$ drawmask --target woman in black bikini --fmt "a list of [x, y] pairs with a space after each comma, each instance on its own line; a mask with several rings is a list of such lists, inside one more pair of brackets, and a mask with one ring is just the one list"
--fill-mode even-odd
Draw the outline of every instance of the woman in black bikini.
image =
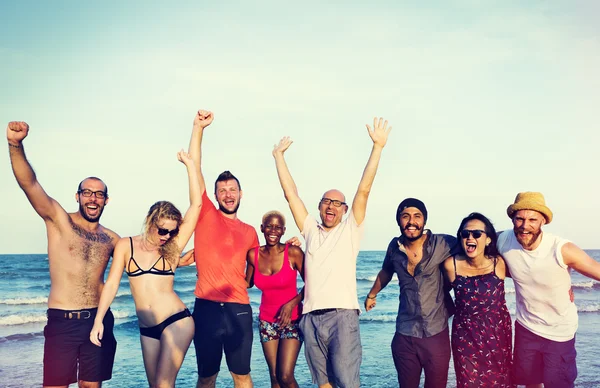
[[183, 218], [181, 214], [174, 205], [166, 201], [157, 202], [150, 209], [146, 217], [144, 231], [142, 235], [120, 239], [115, 247], [111, 268], [100, 299], [97, 315], [90, 336], [91, 342], [100, 347], [104, 329], [102, 320], [117, 292], [123, 271], [127, 272], [139, 322], [143, 356], [148, 382], [151, 387], [175, 386], [175, 380], [189, 346], [194, 335], [194, 323], [189, 311], [173, 290], [174, 272], [179, 263], [181, 253], [193, 233], [201, 209], [201, 195], [197, 171], [193, 161], [187, 153], [180, 151], [177, 158], [187, 167], [189, 183], [190, 206]]

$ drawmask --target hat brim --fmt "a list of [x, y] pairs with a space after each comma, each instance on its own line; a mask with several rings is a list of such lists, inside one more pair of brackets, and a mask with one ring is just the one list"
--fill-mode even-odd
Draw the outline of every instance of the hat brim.
[[553, 217], [553, 213], [547, 206], [536, 203], [526, 201], [522, 201], [511, 205], [507, 208], [507, 213], [508, 217], [512, 219], [514, 214], [518, 211], [523, 210], [531, 210], [536, 211], [542, 214], [546, 220], [546, 224], [551, 223]]

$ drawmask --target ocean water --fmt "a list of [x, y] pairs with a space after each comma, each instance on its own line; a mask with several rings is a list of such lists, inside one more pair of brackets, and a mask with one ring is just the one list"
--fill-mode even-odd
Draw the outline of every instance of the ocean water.
[[[42, 379], [43, 328], [46, 320], [45, 316], [47, 297], [50, 287], [47, 256], [37, 254], [25, 255], [0, 255], [0, 387], [40, 387]], [[360, 326], [363, 349], [363, 361], [361, 369], [361, 386], [377, 388], [397, 387], [396, 373], [391, 356], [390, 344], [395, 331], [395, 322], [398, 305], [398, 287], [396, 279], [392, 281], [379, 295], [377, 307], [368, 313], [363, 312], [360, 317]], [[577, 273], [572, 273], [572, 280], [580, 322], [576, 341], [579, 374], [576, 383], [576, 387], [600, 387], [600, 349], [597, 345], [597, 336], [600, 331], [600, 283], [584, 277]], [[136, 315], [127, 279], [124, 275], [117, 296], [111, 307], [116, 319], [115, 330], [118, 345], [112, 380], [103, 383], [103, 387], [142, 387], [147, 385], [142, 359]], [[358, 258], [357, 274], [358, 296], [361, 305], [381, 266], [385, 252], [379, 251], [362, 251]], [[189, 308], [193, 309], [194, 297], [193, 292], [196, 278], [195, 267], [179, 268], [175, 278], [175, 289]], [[268, 371], [257, 335], [255, 335], [252, 357], [252, 375], [256, 388], [269, 387]], [[181, 387], [194, 387], [197, 378], [194, 348], [192, 344], [177, 379], [177, 385]], [[296, 368], [296, 379], [301, 387], [313, 387], [302, 350]], [[224, 361], [217, 382], [217, 387], [234, 387]], [[507, 278], [506, 285], [508, 307], [513, 315], [515, 311], [514, 287], [511, 280]], [[260, 291], [251, 288], [250, 297], [255, 319], [257, 319]], [[451, 362], [448, 387], [455, 387], [455, 377]], [[600, 262], [600, 250], [587, 250], [588, 254]]]

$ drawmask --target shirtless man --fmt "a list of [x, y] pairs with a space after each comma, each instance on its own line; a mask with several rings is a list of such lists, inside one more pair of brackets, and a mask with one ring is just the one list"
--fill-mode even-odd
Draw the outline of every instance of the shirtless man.
[[102, 381], [111, 379], [116, 343], [112, 330], [115, 318], [109, 312], [104, 320], [105, 333], [100, 347], [93, 345], [88, 338], [92, 327], [103, 285], [105, 270], [119, 236], [98, 223], [104, 208], [108, 201], [107, 187], [100, 178], [91, 177], [84, 179], [79, 185], [75, 198], [79, 205], [78, 212], [67, 213], [56, 200], [49, 197], [37, 180], [36, 175], [25, 156], [23, 141], [28, 134], [29, 126], [26, 122], [10, 122], [6, 130], [12, 169], [18, 183], [36, 212], [40, 215], [46, 224], [48, 243], [48, 255], [51, 286], [48, 301], [48, 321], [44, 331], [45, 338], [43, 383], [44, 387], [65, 387], [78, 381], [80, 387], [91, 388], [100, 387]]

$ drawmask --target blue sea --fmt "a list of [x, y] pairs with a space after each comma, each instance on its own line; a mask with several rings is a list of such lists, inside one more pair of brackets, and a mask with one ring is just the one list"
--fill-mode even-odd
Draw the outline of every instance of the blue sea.
[[[0, 387], [41, 387], [42, 371], [43, 329], [46, 319], [45, 315], [47, 298], [50, 287], [47, 256], [43, 254], [24, 254], [20, 255], [0, 255]], [[396, 278], [381, 292], [376, 309], [360, 315], [360, 326], [363, 348], [363, 361], [361, 371], [362, 387], [397, 387], [396, 373], [391, 356], [390, 344], [395, 331], [395, 321], [398, 304], [398, 286]], [[600, 283], [573, 272], [572, 281], [580, 320], [576, 343], [579, 374], [576, 383], [576, 387], [600, 387], [600, 348], [596, 337], [600, 331]], [[119, 291], [111, 308], [116, 318], [115, 330], [118, 346], [112, 380], [105, 382], [103, 387], [142, 387], [147, 385], [140, 348], [138, 327], [127, 277], [123, 277]], [[358, 297], [361, 305], [381, 266], [385, 252], [379, 251], [363, 251], [359, 254], [357, 271]], [[178, 268], [175, 280], [175, 289], [191, 310], [194, 302], [193, 292], [196, 278], [195, 267]], [[256, 388], [269, 387], [268, 370], [256, 334], [252, 356], [252, 375]], [[194, 348], [192, 344], [177, 379], [177, 385], [181, 387], [194, 387], [197, 378]], [[296, 377], [300, 387], [313, 387], [302, 350], [296, 369]], [[217, 381], [217, 387], [234, 387], [224, 362]], [[514, 319], [515, 297], [512, 280], [506, 279], [507, 302]], [[256, 321], [260, 299], [260, 290], [250, 289], [250, 299]], [[448, 387], [455, 387], [455, 377], [451, 363]], [[600, 250], [587, 250], [588, 254], [600, 262]]]

